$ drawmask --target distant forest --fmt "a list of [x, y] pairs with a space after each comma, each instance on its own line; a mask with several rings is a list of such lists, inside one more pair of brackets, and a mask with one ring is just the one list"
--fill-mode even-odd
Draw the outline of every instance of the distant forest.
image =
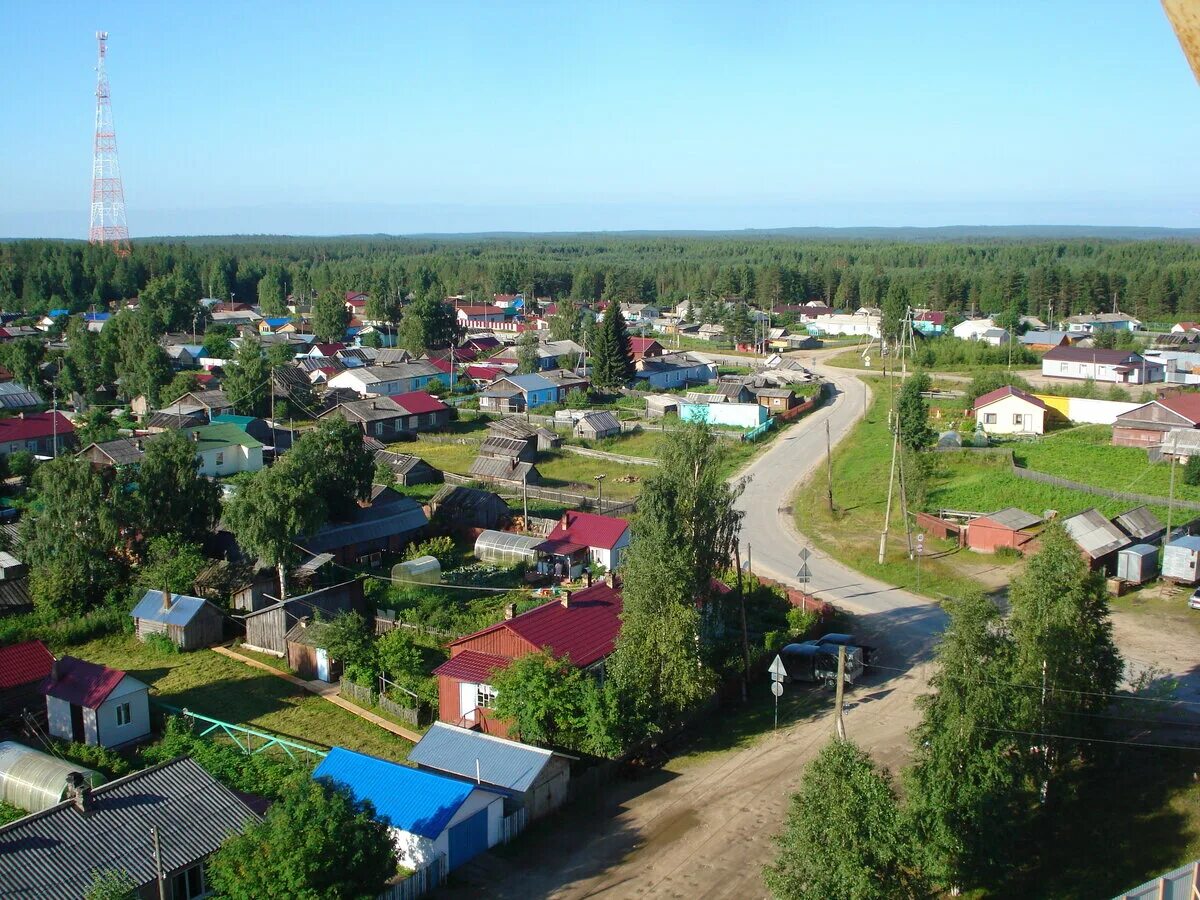
[[1200, 244], [1175, 240], [1031, 239], [949, 240], [937, 242], [814, 239], [776, 234], [736, 236], [599, 235], [433, 238], [215, 238], [135, 243], [129, 257], [78, 242], [20, 241], [0, 243], [0, 307], [37, 315], [57, 307], [76, 311], [137, 295], [153, 277], [170, 277], [183, 293], [262, 303], [266, 311], [280, 311], [289, 293], [305, 299], [344, 289], [368, 292], [380, 306], [395, 308], [405, 299], [462, 295], [480, 302], [495, 293], [528, 292], [540, 297], [673, 303], [717, 295], [742, 297], [761, 306], [817, 300], [842, 309], [879, 305], [891, 282], [905, 284], [914, 305], [958, 313], [1017, 311], [1046, 317], [1052, 304], [1054, 316], [1119, 309], [1148, 321], [1162, 321], [1186, 314], [1200, 314]]

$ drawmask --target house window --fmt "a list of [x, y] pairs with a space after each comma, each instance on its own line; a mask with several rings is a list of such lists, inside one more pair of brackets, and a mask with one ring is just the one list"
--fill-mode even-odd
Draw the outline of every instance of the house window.
[[203, 865], [198, 864], [176, 874], [172, 880], [172, 894], [173, 900], [193, 900], [204, 897], [207, 893], [205, 889]]
[[1068, 363], [1062, 362], [1060, 365], [1060, 373], [1068, 373]]
[[384, 424], [381, 420], [374, 423], [374, 434], [377, 436], [382, 436], [384, 431]]
[[220, 466], [224, 464], [224, 455], [223, 451], [217, 451], [215, 459], [216, 466]]
[[1013, 413], [1013, 425], [1019, 426], [1023, 424], [1023, 419], [1022, 414], [1018, 413]]
[[485, 684], [478, 684], [476, 692], [476, 706], [479, 708], [490, 709], [494, 707], [497, 694], [496, 690], [492, 686]]
[[122, 726], [130, 724], [131, 720], [131, 711], [129, 702], [116, 705], [116, 722], [117, 726]]
[[997, 424], [997, 414], [993, 413], [984, 413], [984, 424]]

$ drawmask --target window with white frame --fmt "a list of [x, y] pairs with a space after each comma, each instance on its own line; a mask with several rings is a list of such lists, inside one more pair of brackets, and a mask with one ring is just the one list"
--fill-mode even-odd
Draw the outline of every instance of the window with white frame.
[[122, 726], [130, 724], [131, 720], [131, 710], [129, 702], [116, 705], [116, 722], [117, 726]]
[[476, 692], [476, 706], [479, 708], [490, 709], [494, 707], [497, 694], [496, 690], [492, 686], [485, 684], [478, 684]]
[[1068, 372], [1068, 363], [1062, 362], [1060, 365], [1060, 373], [1064, 373]]
[[382, 436], [384, 432], [384, 423], [381, 421], [376, 421], [374, 424], [374, 434], [377, 436]]
[[216, 466], [220, 466], [224, 464], [224, 451], [217, 451], [215, 459]]
[[1023, 421], [1022, 414], [1018, 413], [1013, 413], [1013, 424], [1017, 426], [1022, 425]]
[[993, 413], [984, 413], [984, 424], [997, 424], [997, 414]]

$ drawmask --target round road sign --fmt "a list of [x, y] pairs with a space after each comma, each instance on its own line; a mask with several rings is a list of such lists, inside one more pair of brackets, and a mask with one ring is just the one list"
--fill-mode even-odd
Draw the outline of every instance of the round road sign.
[[783, 695], [783, 686], [781, 682], [774, 681], [771, 685], [771, 690], [774, 696], [778, 698]]

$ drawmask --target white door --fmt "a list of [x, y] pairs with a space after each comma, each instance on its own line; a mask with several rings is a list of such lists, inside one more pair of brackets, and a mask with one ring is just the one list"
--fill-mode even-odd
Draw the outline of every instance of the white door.
[[1029, 433], [1033, 431], [1033, 416], [1029, 413], [1025, 413], [1023, 416], [1022, 432]]
[[317, 676], [319, 680], [329, 682], [329, 663], [327, 651], [319, 647], [316, 652], [317, 668]]

